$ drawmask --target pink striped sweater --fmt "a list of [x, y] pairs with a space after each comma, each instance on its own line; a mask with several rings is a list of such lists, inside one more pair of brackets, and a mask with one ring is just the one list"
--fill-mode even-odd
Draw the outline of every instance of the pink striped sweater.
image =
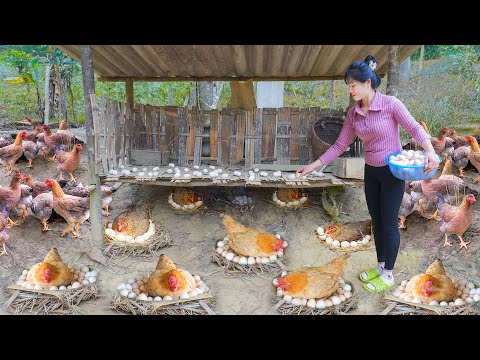
[[356, 135], [364, 142], [364, 153], [365, 163], [372, 166], [379, 167], [386, 166], [385, 158], [391, 153], [403, 150], [401, 149], [399, 124], [413, 137], [418, 144], [421, 144], [425, 138], [429, 138], [429, 136], [421, 126], [412, 116], [402, 102], [393, 96], [384, 95], [377, 91], [366, 115], [361, 111], [360, 101], [357, 102], [355, 106], [350, 109], [345, 119], [343, 127], [336, 142], [319, 158], [324, 165], [326, 165], [342, 154], [345, 151]]

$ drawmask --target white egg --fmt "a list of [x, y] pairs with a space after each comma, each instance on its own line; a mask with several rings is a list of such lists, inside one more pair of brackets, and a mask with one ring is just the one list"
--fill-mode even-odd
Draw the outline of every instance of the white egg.
[[342, 241], [340, 245], [341, 245], [342, 248], [346, 248], [350, 247], [350, 243], [347, 241]]
[[138, 300], [143, 301], [147, 301], [147, 297], [148, 298], [146, 294], [142, 293], [140, 294], [135, 298]]
[[288, 242], [284, 240], [283, 243], [283, 248], [286, 248], [288, 246]]
[[473, 299], [476, 303], [477, 302], [480, 300], [480, 294], [476, 294], [474, 296], [473, 294]]
[[333, 240], [335, 241], [332, 241], [331, 245], [335, 247], [340, 247], [340, 242], [337, 240]]
[[292, 300], [292, 296], [288, 294], [286, 294], [285, 296], [284, 294], [283, 301], [284, 299], [286, 303], [290, 303]]
[[337, 296], [332, 296], [331, 299], [333, 305], [339, 305], [341, 303], [341, 299]]
[[438, 306], [440, 304], [436, 301], [435, 300], [431, 301], [427, 304], [430, 305]]
[[113, 238], [117, 237], [116, 236], [116, 234], [115, 230], [108, 228], [105, 229], [105, 233], [108, 237]]
[[358, 245], [357, 241], [351, 241], [350, 244], [351, 247], [357, 247]]
[[326, 299], [325, 302], [326, 307], [330, 307], [334, 305], [333, 304], [331, 300], [330, 299]]
[[269, 258], [267, 257], [262, 257], [261, 259], [261, 263], [264, 264], [266, 264], [270, 262]]
[[83, 287], [81, 286], [85, 285], [84, 283], [85, 281], [87, 286], [90, 283], [86, 280], [83, 280], [82, 283], [76, 282], [73, 283], [72, 286], [73, 289], [77, 289]]
[[95, 283], [96, 281], [96, 277], [91, 276], [91, 277], [88, 278], [89, 283]]
[[296, 178], [295, 175], [296, 174], [289, 174], [288, 177], [289, 180], [294, 180]]
[[301, 299], [297, 298], [293, 298], [291, 301], [292, 306], [293, 305], [300, 306], [302, 303]]
[[89, 285], [89, 280], [84, 279], [81, 283], [83, 286]]
[[188, 292], [188, 294], [190, 297], [194, 297], [198, 295], [198, 294], [196, 290], [192, 290]]
[[469, 304], [474, 302], [474, 299], [472, 297], [468, 297], [464, 300], [466, 301], [464, 302]]
[[277, 289], [276, 294], [278, 297], [282, 297], [284, 294], [282, 289]]
[[442, 306], [448, 306], [448, 303], [446, 301], [442, 301], [442, 303], [441, 301], [439, 305]]
[[39, 285], [35, 285], [33, 288], [33, 289], [38, 290], [43, 290], [43, 287]]
[[240, 256], [239, 263], [241, 265], [247, 265], [248, 263], [248, 261], [246, 257], [242, 256], [241, 258]]
[[412, 303], [421, 303], [421, 301], [417, 298], [416, 297], [412, 299]]
[[61, 291], [66, 290], [66, 287], [65, 286], [61, 286], [60, 285], [59, 290], [63, 290]]
[[225, 257], [227, 259], [225, 260], [232, 261], [235, 256], [235, 254], [231, 252], [227, 253]]
[[204, 294], [203, 293], [204, 291], [200, 288], [197, 288], [196, 291], [198, 295]]
[[277, 260], [277, 256], [275, 255], [270, 255], [269, 258], [270, 261], [275, 262], [273, 261]]
[[254, 265], [256, 262], [254, 257], [248, 257], [247, 262], [248, 265]]
[[284, 277], [288, 274], [287, 271], [283, 271], [281, 274], [281, 277]]
[[352, 297], [352, 295], [351, 291], [346, 291], [343, 293], [343, 297], [344, 295], [346, 299], [348, 299]]
[[465, 304], [464, 300], [460, 299], [456, 299], [454, 303], [454, 305], [459, 306], [463, 306]]
[[301, 304], [302, 306], [306, 306], [307, 302], [307, 299], [303, 298], [301, 300]]
[[216, 247], [216, 252], [219, 254], [223, 253], [223, 251], [225, 251], [223, 247], [218, 247], [217, 249]]
[[54, 291], [58, 290], [58, 287], [56, 286], [51, 286], [49, 289], [49, 290]]
[[316, 306], [316, 301], [313, 299], [309, 299], [307, 302], [306, 306], [311, 308], [315, 308]]
[[465, 285], [470, 289], [474, 289], [475, 287], [475, 285], [471, 282], [469, 282]]
[[170, 300], [174, 300], [173, 299], [171, 296], [167, 295], [168, 296], [164, 296], [163, 299], [164, 300], [168, 300], [166, 301]]
[[188, 293], [183, 293], [180, 297], [180, 299], [189, 299], [190, 297]]

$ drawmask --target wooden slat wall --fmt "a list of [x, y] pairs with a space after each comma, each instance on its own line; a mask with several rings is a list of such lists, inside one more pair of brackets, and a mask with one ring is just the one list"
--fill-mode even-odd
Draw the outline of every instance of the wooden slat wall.
[[[204, 161], [224, 166], [243, 165], [250, 167], [255, 164], [301, 165], [314, 162], [311, 141], [314, 122], [325, 116], [345, 116], [346, 110], [323, 109], [316, 107], [297, 109], [299, 108], [231, 109], [202, 111], [195, 108], [191, 109], [170, 106], [162, 107], [139, 105], [134, 108], [134, 117], [129, 126], [125, 105], [102, 96], [96, 103], [94, 114], [96, 171], [105, 174], [111, 169], [117, 169], [119, 165], [125, 163], [124, 159], [135, 150], [135, 162], [141, 164], [141, 153], [148, 150], [150, 158], [157, 153], [157, 165], [166, 165], [170, 162], [180, 165], [191, 163], [199, 165]], [[356, 141], [349, 154], [345, 152], [344, 156], [361, 156], [363, 149], [362, 141]], [[202, 156], [202, 145], [207, 137], [210, 142], [210, 156]], [[128, 148], [128, 138], [132, 139], [132, 149]]]
[[265, 163], [272, 164], [275, 159], [275, 149], [276, 151], [275, 143], [276, 129], [277, 113], [277, 109], [271, 108], [264, 108], [262, 115], [262, 154], [261, 163]]

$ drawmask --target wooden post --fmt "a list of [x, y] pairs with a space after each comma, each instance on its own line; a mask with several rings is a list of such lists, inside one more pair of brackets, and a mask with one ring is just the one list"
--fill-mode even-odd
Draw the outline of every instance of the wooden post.
[[424, 45], [422, 45], [420, 50], [419, 65], [419, 70], [422, 70], [423, 66], [424, 50]]
[[389, 45], [388, 54], [388, 58], [387, 81], [387, 89], [386, 94], [388, 95], [397, 96], [397, 87], [399, 83], [399, 66], [398, 55], [399, 45]]
[[91, 99], [95, 97], [95, 89], [93, 63], [92, 50], [90, 45], [80, 45], [83, 82], [85, 110], [85, 118], [87, 145], [88, 167], [88, 181], [89, 185], [95, 185], [94, 189], [90, 191], [90, 212], [91, 234], [91, 245], [93, 249], [87, 252], [92, 259], [103, 264], [107, 263], [105, 257], [101, 251], [104, 239], [103, 230], [103, 224], [101, 202], [100, 180], [99, 176], [95, 173], [95, 157], [94, 153], [95, 149], [93, 129], [93, 120]]
[[132, 147], [133, 116], [134, 98], [133, 80], [128, 78], [125, 82], [126, 88], [126, 105], [125, 112], [126, 116], [125, 127], [126, 134], [125, 145], [125, 150], [127, 158], [127, 162], [130, 163], [130, 151]]

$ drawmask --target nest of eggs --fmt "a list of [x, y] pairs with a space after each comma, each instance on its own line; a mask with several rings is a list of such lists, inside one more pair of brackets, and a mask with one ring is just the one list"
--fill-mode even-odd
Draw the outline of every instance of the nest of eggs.
[[209, 288], [205, 284], [198, 275], [194, 276], [198, 287], [192, 292], [183, 294], [179, 299], [173, 299], [169, 296], [161, 297], [150, 297], [145, 292], [144, 285], [148, 281], [149, 273], [139, 274], [134, 279], [130, 279], [118, 286], [110, 307], [117, 312], [130, 313], [134, 315], [216, 315], [211, 307], [215, 305], [214, 300], [212, 295], [208, 293]]
[[[259, 275], [267, 273], [275, 275], [286, 269], [285, 267], [283, 258], [285, 249], [288, 245], [287, 241], [284, 241], [284, 249], [277, 251], [276, 255], [272, 255], [269, 257], [248, 257], [235, 253], [229, 246], [230, 238], [227, 236], [221, 241], [217, 242], [216, 248], [212, 255], [213, 259], [218, 265], [222, 267], [225, 275], [240, 275], [245, 274], [250, 275], [252, 274]], [[275, 236], [280, 239], [280, 235], [276, 234]]]
[[[341, 286], [335, 293], [328, 297], [320, 299], [307, 299], [293, 298], [289, 295], [284, 295], [281, 289], [277, 287], [277, 297], [281, 297], [281, 300], [276, 303], [273, 309], [284, 315], [346, 315], [350, 309], [356, 307], [358, 303], [356, 292], [354, 292], [353, 285], [344, 281], [341, 277], [339, 282]], [[281, 276], [287, 275], [287, 272], [283, 272]], [[275, 281], [276, 279], [273, 280], [275, 286]]]
[[272, 200], [273, 204], [285, 210], [295, 210], [306, 206], [308, 198], [306, 193], [299, 189], [294, 188], [292, 189], [287, 188], [283, 189], [279, 189], [274, 192], [272, 196]]
[[49, 289], [44, 289], [27, 283], [25, 280], [28, 270], [24, 270], [22, 274], [17, 280], [15, 285], [8, 286], [7, 290], [12, 294], [4, 304], [4, 308], [15, 314], [27, 312], [33, 315], [42, 314], [42, 315], [53, 314], [81, 314], [78, 308], [79, 302], [95, 299], [99, 297], [99, 291], [97, 284], [98, 271], [92, 270], [85, 266], [79, 265], [75, 265], [70, 268], [74, 275], [74, 280], [69, 286], [52, 287]]
[[454, 286], [457, 290], [457, 295], [450, 303], [444, 302], [439, 303], [435, 301], [426, 304], [415, 298], [408, 296], [404, 291], [408, 280], [404, 280], [399, 286], [385, 294], [384, 299], [388, 306], [384, 311], [390, 315], [430, 315], [434, 314], [443, 315], [480, 315], [480, 310], [477, 303], [480, 299], [480, 288], [471, 282], [463, 280], [458, 280], [454, 281]]
[[193, 190], [183, 188], [179, 188], [174, 190], [169, 196], [168, 201], [169, 204], [176, 213], [182, 213], [180, 214], [188, 213], [192, 213], [201, 210], [204, 206], [204, 202], [201, 197], [198, 197]]
[[103, 249], [103, 253], [111, 258], [111, 260], [116, 259], [120, 261], [124, 260], [130, 257], [143, 257], [145, 261], [150, 261], [154, 258], [159, 256], [158, 250], [171, 244], [171, 239], [168, 231], [163, 225], [157, 226], [152, 222], [150, 220], [150, 227], [147, 233], [143, 234], [143, 241], [136, 241], [137, 237], [134, 242], [129, 242], [130, 239], [123, 240], [123, 238], [119, 240], [111, 231], [115, 231], [111, 227], [113, 223], [107, 223], [107, 228], [104, 229], [105, 248]]
[[335, 251], [346, 252], [353, 252], [363, 250], [368, 250], [372, 248], [372, 244], [373, 242], [370, 235], [364, 235], [361, 239], [350, 241], [345, 240], [341, 242], [338, 241], [326, 234], [321, 226], [315, 232], [316, 238], [325, 246]]

